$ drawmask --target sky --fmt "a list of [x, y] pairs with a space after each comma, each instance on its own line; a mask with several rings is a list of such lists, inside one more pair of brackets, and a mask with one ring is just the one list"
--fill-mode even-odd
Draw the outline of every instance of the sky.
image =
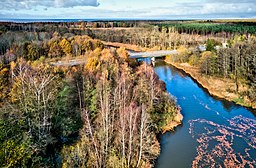
[[0, 19], [113, 19], [117, 18], [122, 19], [205, 19], [238, 18], [256, 18], [256, 0], [0, 0]]

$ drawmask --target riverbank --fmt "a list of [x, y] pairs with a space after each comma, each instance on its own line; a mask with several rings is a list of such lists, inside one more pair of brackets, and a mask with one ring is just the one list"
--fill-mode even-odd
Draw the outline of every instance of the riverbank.
[[169, 122], [170, 123], [165, 126], [164, 127], [162, 133], [163, 134], [170, 131], [174, 131], [174, 129], [178, 126], [182, 124], [183, 116], [181, 113], [181, 112], [180, 108], [179, 108], [176, 115], [173, 120]]
[[[192, 66], [187, 63], [176, 63], [169, 61], [164, 60], [166, 63], [171, 65], [183, 71], [189, 75], [195, 80], [213, 96], [234, 102], [237, 104], [255, 109], [256, 109], [256, 102], [250, 102], [250, 100], [246, 97], [242, 97], [237, 93], [235, 93], [236, 88], [235, 83], [231, 79], [214, 77], [215, 76], [208, 76], [201, 73], [200, 72], [199, 68], [195, 67]], [[241, 90], [246, 88], [240, 88]]]

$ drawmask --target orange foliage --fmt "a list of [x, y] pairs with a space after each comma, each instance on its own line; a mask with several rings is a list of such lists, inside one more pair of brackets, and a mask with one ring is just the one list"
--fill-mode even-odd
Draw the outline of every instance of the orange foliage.
[[85, 71], [87, 71], [91, 72], [95, 71], [96, 68], [99, 63], [98, 59], [95, 57], [91, 57], [93, 58], [89, 58], [87, 64], [85, 66]]
[[64, 52], [64, 53], [68, 55], [71, 54], [72, 48], [70, 42], [66, 39], [64, 38], [59, 44]]
[[99, 58], [103, 61], [107, 61], [112, 62], [114, 61], [114, 57], [110, 51], [111, 50], [104, 49], [101, 53], [101, 57]]
[[120, 57], [126, 60], [128, 57], [128, 53], [124, 47], [121, 47], [117, 49], [117, 52]]

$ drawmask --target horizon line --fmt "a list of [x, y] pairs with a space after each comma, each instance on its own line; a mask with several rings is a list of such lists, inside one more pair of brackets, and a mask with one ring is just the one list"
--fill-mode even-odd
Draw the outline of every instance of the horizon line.
[[[200, 21], [201, 20], [205, 21], [210, 20], [251, 20], [256, 19], [256, 17], [241, 18], [235, 17], [237, 18], [228, 17], [226, 17], [221, 18], [0, 18], [0, 22], [8, 22], [21, 23], [15, 21], [28, 21], [25, 23], [38, 22], [58, 22], [62, 21], [64, 22], [68, 22], [77, 21], [75, 22], [82, 21], [90, 22], [97, 21], [189, 21], [196, 20]], [[23, 23], [25, 22], [20, 22]]]

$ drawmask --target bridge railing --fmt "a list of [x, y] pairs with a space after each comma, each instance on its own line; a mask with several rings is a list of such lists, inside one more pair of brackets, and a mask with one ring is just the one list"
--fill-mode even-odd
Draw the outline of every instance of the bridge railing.
[[129, 52], [129, 57], [132, 58], [140, 58], [155, 57], [162, 57], [168, 55], [174, 54], [178, 54], [177, 50], [162, 50], [160, 51], [156, 51], [140, 52], [135, 53], [133, 52]]

